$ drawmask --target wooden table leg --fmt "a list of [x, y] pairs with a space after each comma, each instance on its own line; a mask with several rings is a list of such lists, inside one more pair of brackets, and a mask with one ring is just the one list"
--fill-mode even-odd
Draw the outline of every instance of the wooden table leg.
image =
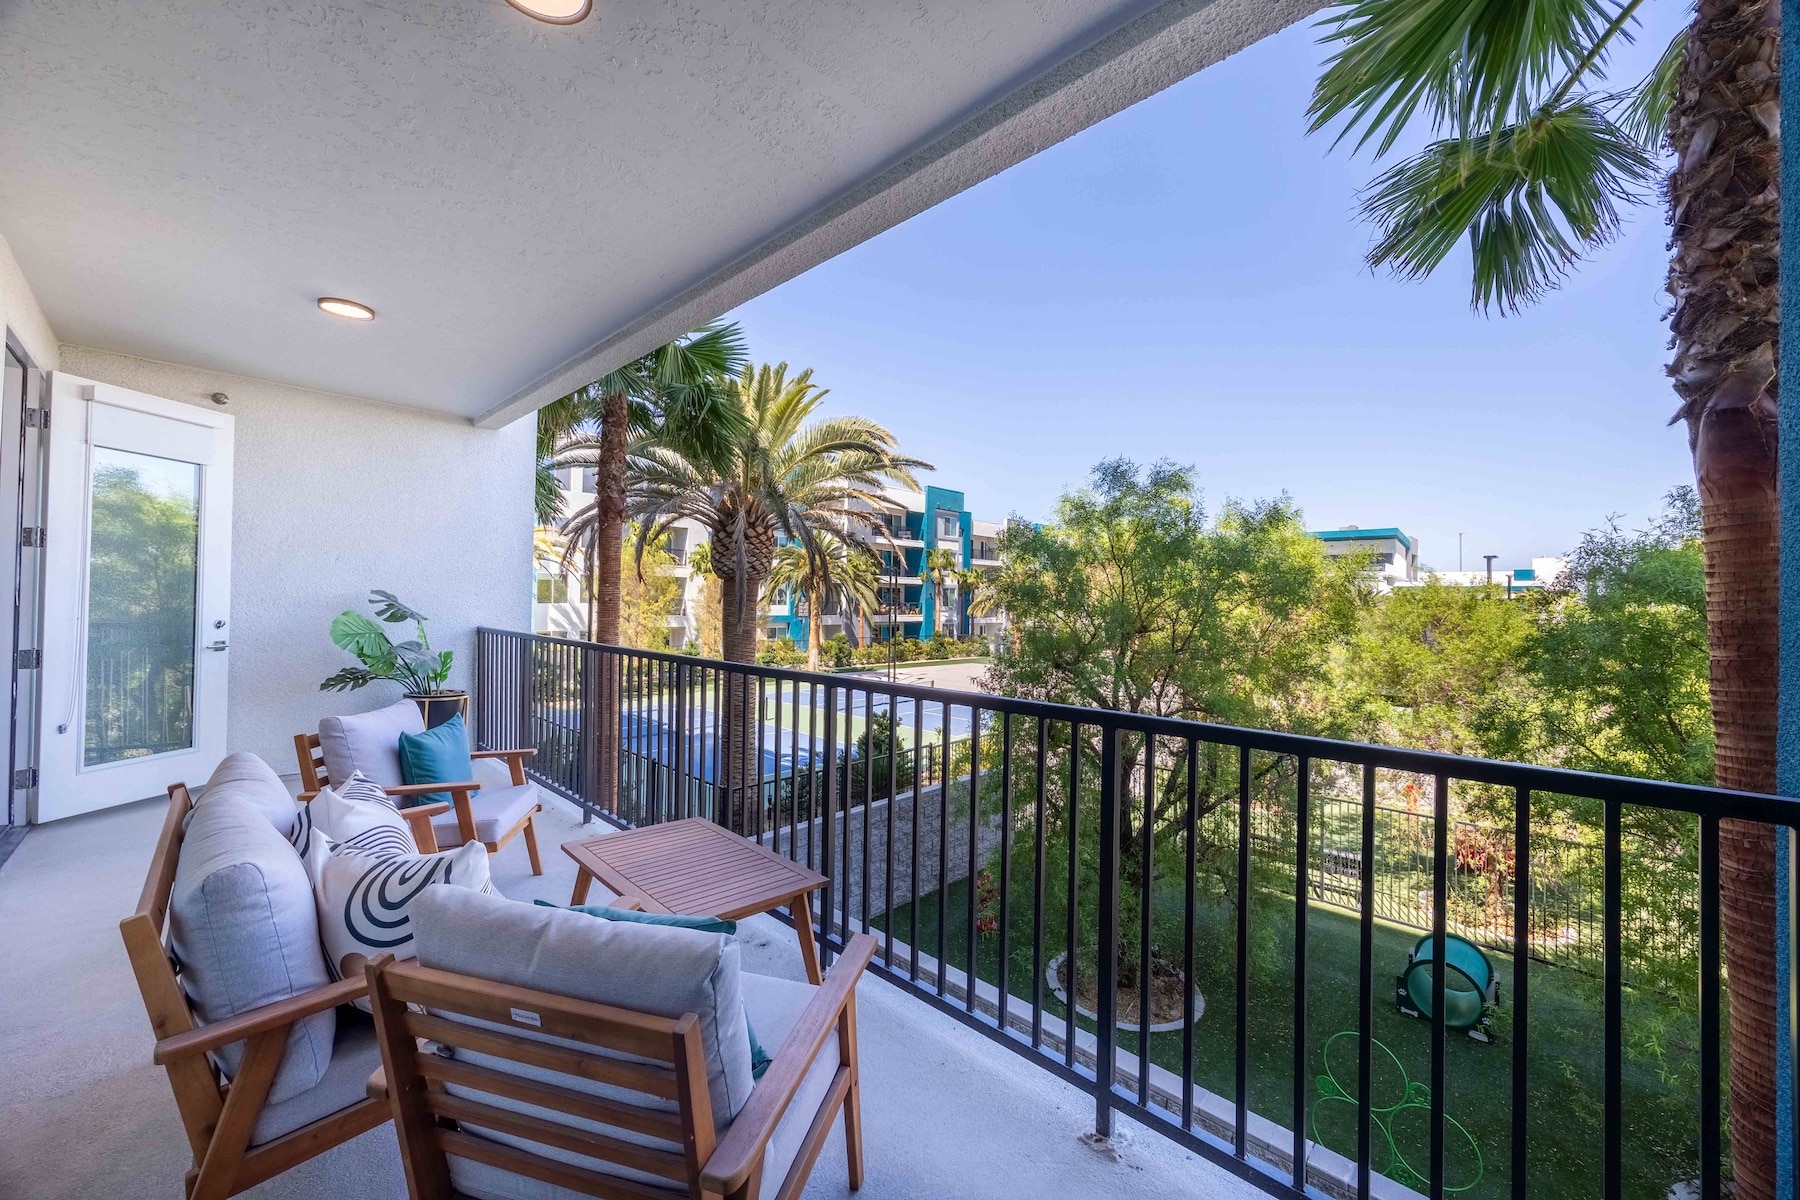
[[572, 905], [579, 905], [586, 902], [594, 877], [592, 873], [585, 867], [579, 867], [570, 903]]
[[795, 929], [808, 981], [816, 986], [823, 982], [823, 978], [813, 928], [808, 893], [803, 893], [789, 901], [788, 909]]

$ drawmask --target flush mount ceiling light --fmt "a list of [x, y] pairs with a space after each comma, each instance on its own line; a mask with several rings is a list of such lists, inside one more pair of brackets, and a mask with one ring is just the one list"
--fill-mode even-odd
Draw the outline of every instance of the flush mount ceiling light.
[[372, 321], [375, 315], [372, 309], [358, 302], [336, 297], [320, 297], [317, 301], [318, 308], [331, 315], [357, 321]]
[[569, 25], [579, 22], [588, 16], [592, 9], [592, 0], [506, 0], [510, 5], [519, 11], [535, 19], [552, 24]]

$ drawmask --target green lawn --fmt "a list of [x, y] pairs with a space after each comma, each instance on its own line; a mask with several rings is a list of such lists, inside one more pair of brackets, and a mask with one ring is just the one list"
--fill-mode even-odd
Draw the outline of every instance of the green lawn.
[[[1531, 972], [1530, 1109], [1526, 1114], [1534, 1197], [1585, 1200], [1601, 1192], [1602, 1049], [1599, 991], [1592, 979], [1534, 962]], [[1627, 994], [1625, 1196], [1662, 1200], [1671, 1184], [1697, 1174], [1697, 1020], [1678, 1005], [1654, 994]], [[1467, 1130], [1475, 1146], [1447, 1131], [1447, 1185], [1472, 1198], [1510, 1195], [1512, 963], [1494, 954], [1502, 994], [1492, 1045], [1450, 1034], [1446, 1068], [1446, 1112]], [[1292, 905], [1271, 897], [1256, 909], [1250, 1004], [1250, 1104], [1255, 1111], [1285, 1126], [1292, 1120]], [[1331, 1033], [1357, 1029], [1358, 923], [1352, 915], [1315, 905], [1309, 913], [1308, 1104], [1318, 1098], [1324, 1045]], [[1195, 1084], [1230, 1098], [1234, 1079], [1235, 930], [1228, 910], [1206, 907], [1197, 920], [1195, 976], [1208, 1006], [1193, 1030]], [[1430, 1081], [1430, 1025], [1396, 1012], [1393, 982], [1418, 934], [1378, 922], [1375, 932], [1374, 1031], [1421, 1090]], [[1029, 877], [1014, 879], [1010, 912], [1009, 991], [1030, 1001], [1032, 966]], [[1404, 1109], [1392, 1121], [1395, 1147], [1413, 1168], [1427, 1170], [1427, 1109]], [[1340, 1102], [1319, 1109], [1317, 1130], [1325, 1145], [1354, 1158], [1354, 1107]], [[947, 961], [960, 968], [967, 962], [968, 886], [957, 882], [949, 890]], [[1330, 1068], [1352, 1096], [1358, 1090], [1354, 1037], [1333, 1044]], [[937, 956], [938, 895], [919, 900], [919, 948]], [[1152, 1034], [1152, 1061], [1180, 1074], [1181, 1034]], [[1376, 1107], [1396, 1100], [1401, 1086], [1391, 1063], [1377, 1058], [1374, 1084]], [[978, 933], [979, 975], [997, 984], [999, 936]], [[1046, 963], [1066, 941], [1060, 907], [1046, 914]], [[1158, 920], [1181, 928], [1179, 896], [1159, 906]], [[1376, 1169], [1404, 1179], [1405, 1170], [1385, 1164], [1385, 1144], [1376, 1133]], [[895, 911], [895, 937], [907, 939], [911, 926], [910, 905]], [[1045, 989], [1046, 1023], [1063, 1021], [1063, 1009]], [[1136, 1053], [1137, 1036], [1120, 1031], [1120, 1050]]]

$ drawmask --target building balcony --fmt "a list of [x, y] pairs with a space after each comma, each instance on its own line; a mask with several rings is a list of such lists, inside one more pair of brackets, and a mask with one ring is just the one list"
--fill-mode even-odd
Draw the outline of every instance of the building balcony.
[[879, 625], [917, 623], [923, 621], [923, 615], [917, 609], [904, 610], [897, 614], [886, 611], [869, 613], [868, 618], [871, 624]]
[[975, 556], [970, 558], [970, 567], [975, 568], [1000, 568], [1004, 563], [997, 557], [983, 557]]

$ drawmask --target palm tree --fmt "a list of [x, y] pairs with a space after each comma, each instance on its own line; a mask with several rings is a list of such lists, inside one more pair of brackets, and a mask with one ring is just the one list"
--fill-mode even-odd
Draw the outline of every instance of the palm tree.
[[998, 593], [988, 573], [977, 567], [958, 573], [958, 588], [964, 599], [966, 612], [971, 619], [989, 616], [999, 611], [999, 600]]
[[621, 604], [623, 533], [627, 507], [627, 466], [631, 441], [651, 437], [682, 446], [699, 460], [718, 461], [741, 430], [742, 416], [723, 397], [724, 382], [741, 368], [747, 355], [739, 326], [714, 323], [630, 362], [547, 407], [553, 416], [539, 421], [539, 495], [541, 516], [546, 465], [542, 456], [545, 428], [564, 428], [547, 469], [594, 469], [596, 484], [593, 500], [563, 520], [562, 529], [570, 544], [586, 547], [590, 640], [610, 645], [618, 642]]
[[[1377, 233], [1368, 261], [1414, 279], [1435, 270], [1466, 234], [1472, 254], [1474, 307], [1510, 313], [1552, 291], [1586, 254], [1617, 234], [1620, 205], [1648, 201], [1664, 151], [1676, 160], [1664, 186], [1670, 217], [1673, 360], [1668, 367], [1687, 428], [1702, 507], [1717, 783], [1765, 793], [1775, 790], [1779, 644], [1776, 348], [1778, 331], [1780, 10], [1774, 0], [1699, 0], [1690, 22], [1646, 78], [1621, 89], [1603, 88], [1609, 49], [1630, 33], [1643, 0], [1580, 0], [1550, 5], [1501, 0], [1348, 0], [1326, 18], [1326, 40], [1338, 43], [1316, 87], [1311, 113], [1315, 130], [1342, 120], [1341, 133], [1383, 157], [1409, 127], [1425, 127], [1437, 140], [1375, 178], [1361, 206]], [[1743, 1200], [1773, 1196], [1775, 1181], [1774, 833], [1768, 826], [1726, 820], [1721, 829], [1721, 897], [1730, 984], [1730, 1117], [1733, 1178]]]
[[924, 551], [919, 577], [921, 582], [932, 588], [934, 600], [934, 628], [929, 632], [935, 636], [941, 629], [946, 599], [946, 585], [957, 578], [960, 566], [956, 553], [949, 548], [939, 547]]
[[820, 529], [815, 553], [809, 553], [802, 544], [792, 541], [777, 548], [765, 587], [771, 596], [785, 587], [806, 596], [809, 604], [808, 625], [807, 670], [819, 670], [823, 619], [828, 604], [838, 600], [841, 609], [873, 607], [876, 602], [874, 560], [869, 549], [829, 529]]
[[[703, 457], [675, 438], [647, 438], [633, 453], [632, 513], [641, 519], [639, 548], [683, 517], [697, 520], [709, 530], [711, 573], [720, 581], [723, 606], [723, 658], [738, 663], [753, 662], [762, 613], [759, 605], [781, 537], [797, 543], [810, 555], [820, 555], [825, 532], [861, 537], [874, 525], [884, 485], [917, 486], [912, 471], [930, 465], [899, 453], [893, 435], [877, 423], [854, 415], [812, 419], [827, 392], [812, 384], [810, 369], [789, 380], [785, 364], [748, 368], [722, 395], [741, 414], [740, 430], [723, 457]], [[752, 676], [736, 674], [724, 694], [725, 787], [734, 828], [744, 829], [755, 763], [756, 713]]]

